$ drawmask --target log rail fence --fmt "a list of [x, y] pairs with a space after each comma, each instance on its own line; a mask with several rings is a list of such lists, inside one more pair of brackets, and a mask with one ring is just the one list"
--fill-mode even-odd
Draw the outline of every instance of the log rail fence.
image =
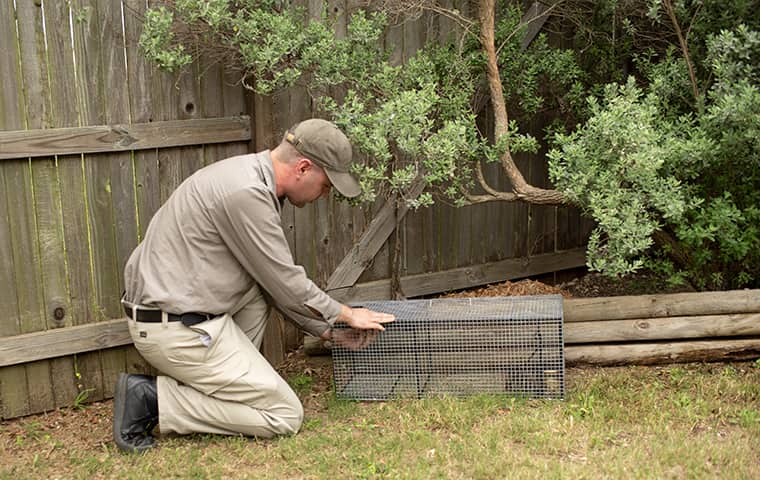
[[696, 361], [749, 360], [760, 358], [760, 290], [737, 290], [733, 291], [572, 299], [564, 301], [564, 330], [566, 361], [568, 365], [596, 365], [649, 364]]

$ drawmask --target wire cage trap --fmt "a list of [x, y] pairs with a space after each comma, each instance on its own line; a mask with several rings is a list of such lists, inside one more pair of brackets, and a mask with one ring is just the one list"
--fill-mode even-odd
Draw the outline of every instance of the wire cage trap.
[[[558, 295], [540, 296], [467, 298], [369, 302], [361, 304], [366, 308], [394, 314], [397, 318], [364, 349], [353, 351], [335, 344], [332, 349], [335, 388], [338, 397], [359, 400], [385, 400], [396, 398], [444, 395], [461, 396], [484, 393], [555, 399], [564, 398], [564, 366], [562, 297]], [[349, 328], [337, 324], [335, 328]]]

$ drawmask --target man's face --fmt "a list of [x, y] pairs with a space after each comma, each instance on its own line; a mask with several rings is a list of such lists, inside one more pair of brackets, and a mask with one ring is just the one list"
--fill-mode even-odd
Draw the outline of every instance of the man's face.
[[298, 161], [295, 166], [296, 170], [296, 188], [287, 196], [290, 203], [299, 208], [303, 207], [306, 203], [310, 203], [315, 201], [321, 197], [327, 197], [332, 186], [330, 181], [323, 169], [310, 160], [303, 158]]

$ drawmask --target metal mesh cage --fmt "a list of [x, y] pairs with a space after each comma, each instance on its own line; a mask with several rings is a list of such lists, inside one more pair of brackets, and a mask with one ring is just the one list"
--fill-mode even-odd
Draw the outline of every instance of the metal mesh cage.
[[[444, 395], [460, 396], [481, 393], [503, 394], [539, 398], [564, 398], [564, 365], [562, 297], [558, 295], [543, 296], [471, 298], [368, 302], [361, 305], [373, 310], [395, 314], [396, 319], [364, 349], [354, 351], [335, 345], [332, 350], [335, 388], [338, 397], [362, 400], [385, 400], [393, 398]], [[335, 328], [348, 328], [337, 324]]]

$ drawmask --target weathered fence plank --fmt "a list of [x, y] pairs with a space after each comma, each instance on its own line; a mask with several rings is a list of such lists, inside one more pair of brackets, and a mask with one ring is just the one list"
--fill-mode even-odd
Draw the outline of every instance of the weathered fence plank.
[[521, 20], [521, 24], [527, 25], [526, 31], [522, 39], [521, 48], [526, 49], [539, 33], [548, 18], [548, 11], [550, 7], [540, 1], [534, 1], [524, 14]]
[[17, 93], [16, 84], [19, 74], [19, 68], [20, 64], [18, 56], [15, 10], [13, 0], [1, 0], [0, 5], [0, 50], [0, 59], [4, 68], [0, 68], [0, 85], [4, 86], [0, 90], [0, 129], [18, 129], [23, 128], [22, 114], [24, 102], [22, 96]]
[[[155, 67], [141, 54], [138, 43], [142, 27], [141, 19], [147, 6], [143, 0], [124, 0], [124, 27], [127, 68], [127, 81], [130, 94], [130, 113], [131, 123], [130, 128], [142, 124], [147, 126], [164, 123], [153, 117], [156, 106], [153, 96], [160, 92], [155, 89], [158, 77]], [[133, 159], [135, 175], [135, 189], [138, 239], [142, 239], [150, 220], [160, 206], [160, 196], [158, 176], [158, 154], [156, 149], [160, 145], [151, 145], [152, 148], [134, 151]], [[187, 126], [187, 121], [180, 124]]]
[[[142, 27], [141, 19], [147, 6], [146, 2], [139, 0], [123, 0], [123, 28], [126, 63], [126, 81], [129, 93], [129, 124], [156, 124], [153, 117], [155, 105], [152, 95], [158, 74], [153, 66], [144, 58], [139, 49], [138, 42]], [[134, 202], [135, 242], [139, 242], [143, 237], [149, 221], [160, 206], [160, 197], [158, 177], [158, 159], [157, 148], [133, 150], [131, 158], [134, 175], [133, 182]], [[131, 373], [156, 373], [133, 347], [124, 348], [126, 370]]]
[[[86, 238], [86, 227], [82, 227], [81, 218], [72, 218], [71, 195], [81, 194], [82, 189], [77, 189], [76, 185], [82, 185], [81, 173], [82, 155], [56, 156], [55, 166], [58, 191], [57, 204], [52, 212], [60, 224], [61, 245], [58, 254], [57, 262], [64, 268], [66, 289], [64, 303], [53, 316], [55, 327], [71, 326], [73, 318], [82, 318], [84, 310], [89, 306], [89, 257], [86, 240], [77, 244], [82, 238]], [[66, 2], [47, 2], [44, 6], [46, 45], [48, 64], [48, 80], [52, 122], [49, 126], [55, 128], [76, 127], [80, 125], [77, 108], [77, 99], [71, 90], [76, 85], [75, 68], [72, 52], [70, 5]], [[71, 405], [79, 392], [74, 357], [70, 356], [50, 359], [50, 376], [56, 407]], [[79, 197], [76, 202], [75, 212], [83, 212], [84, 201]], [[78, 263], [78, 258], [84, 258], [83, 263]], [[83, 281], [85, 285], [82, 289], [78, 288]]]
[[[87, 198], [85, 194], [84, 160], [81, 155], [58, 157], [58, 171], [61, 184], [61, 214], [66, 248], [64, 257], [67, 265], [67, 279], [69, 291], [69, 308], [65, 315], [66, 325], [73, 325], [90, 322], [95, 318], [96, 305], [94, 299], [94, 279], [90, 269], [91, 261], [89, 234], [89, 221], [87, 215]], [[74, 390], [68, 389], [65, 398], [75, 398], [77, 393], [76, 372], [66, 372], [67, 378], [65, 385], [69, 386], [69, 381], [74, 386]], [[64, 377], [60, 373], [55, 379], [63, 381]], [[81, 365], [86, 365], [86, 361], [80, 361]], [[72, 360], [72, 370], [74, 365]]]
[[246, 117], [225, 117], [128, 124], [100, 125], [69, 128], [57, 128], [42, 130], [0, 132], [0, 159], [7, 159], [83, 153], [93, 153], [136, 150], [244, 141], [250, 140], [250, 120]]
[[[435, 223], [435, 208], [427, 207], [412, 212], [413, 216], [418, 213], [420, 222], [422, 237], [415, 240], [419, 243], [422, 250], [422, 270], [416, 271], [409, 271], [413, 274], [438, 270], [436, 264], [439, 253], [440, 239]], [[413, 21], [404, 23], [404, 62], [413, 57], [424, 48], [426, 41], [435, 39], [429, 37], [429, 33], [436, 33], [429, 28], [432, 17], [431, 13], [426, 11]]]
[[[33, 179], [29, 159], [19, 159], [2, 166], [5, 171], [5, 183], [7, 199], [7, 215], [9, 227], [13, 277], [16, 285], [18, 315], [9, 330], [19, 333], [33, 332], [45, 329], [45, 309], [40, 256], [35, 219]], [[28, 128], [30, 114], [41, 121], [46, 113], [39, 83], [41, 72], [40, 59], [37, 54], [38, 42], [37, 30], [43, 31], [38, 15], [39, 8], [28, 2], [15, 5], [16, 24], [7, 26], [17, 33], [18, 63], [22, 77], [29, 78], [26, 85], [19, 84], [18, 79], [13, 79], [9, 85], [3, 85], [3, 89], [8, 89], [21, 105], [28, 105], [25, 110], [18, 112], [20, 116], [6, 120], [7, 127]], [[30, 365], [20, 369], [4, 370], [0, 383], [0, 393], [3, 399], [3, 415], [23, 415], [30, 407], [30, 381], [34, 384], [33, 376], [47, 374], [40, 371], [39, 365]]]
[[88, 323], [75, 326], [9, 337], [0, 338], [0, 366], [5, 366], [68, 355], [127, 345], [132, 343], [126, 320], [120, 318], [96, 323]]
[[[80, 323], [107, 319], [111, 313], [115, 313], [118, 307], [118, 271], [113, 209], [110, 180], [110, 155], [94, 154], [84, 154], [83, 170], [85, 207], [91, 275], [93, 280], [90, 300], [92, 304], [91, 319], [79, 319]], [[80, 17], [73, 24], [73, 45], [76, 58], [88, 61], [76, 62], [77, 98], [81, 126], [100, 125], [107, 123], [108, 96], [106, 79], [108, 74], [103, 49], [112, 49], [116, 46], [110, 38], [114, 32], [104, 31], [107, 24], [101, 0], [73, 0], [71, 9]], [[104, 385], [100, 352], [84, 353], [75, 357], [80, 389], [89, 391], [91, 400], [104, 399]], [[108, 43], [103, 44], [106, 36], [110, 37]]]
[[[122, 314], [118, 300], [124, 288], [122, 273], [128, 257], [137, 244], [137, 214], [135, 200], [133, 152], [110, 152], [107, 157], [109, 183], [114, 222], [111, 226], [115, 242], [114, 248], [116, 269], [116, 298], [111, 300], [106, 308], [106, 318], [119, 318]], [[122, 124], [131, 123], [129, 99], [129, 88], [123, 88], [128, 79], [122, 21], [121, 2], [104, 2], [100, 1], [98, 15], [102, 18], [101, 29], [102, 44], [115, 47], [100, 50], [104, 75], [103, 81], [104, 89], [109, 94], [105, 96], [105, 112], [104, 119], [107, 124]], [[101, 351], [100, 357], [103, 382], [103, 396], [107, 398], [112, 397], [118, 375], [126, 370], [126, 348], [118, 348]]]

